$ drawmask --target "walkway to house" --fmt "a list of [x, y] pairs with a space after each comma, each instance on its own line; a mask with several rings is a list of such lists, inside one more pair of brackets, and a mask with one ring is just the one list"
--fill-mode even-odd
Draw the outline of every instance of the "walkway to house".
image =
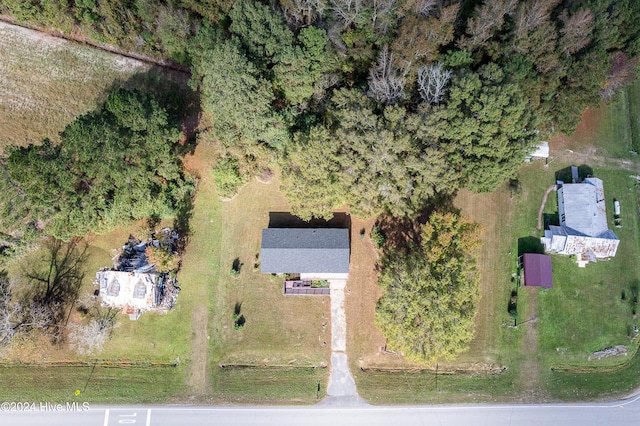
[[538, 230], [542, 230], [543, 222], [542, 224], [542, 219], [544, 208], [546, 204], [548, 197], [548, 196], [552, 191], [556, 190], [556, 185], [551, 185], [546, 191], [543, 198], [540, 208], [538, 212], [537, 223], [537, 228]]
[[331, 370], [327, 392], [329, 396], [320, 405], [340, 406], [366, 405], [366, 403], [358, 396], [354, 380], [351, 374], [346, 353], [346, 318], [344, 306], [345, 298], [344, 290], [346, 283], [344, 280], [330, 280], [331, 314], [332, 347], [331, 364]]

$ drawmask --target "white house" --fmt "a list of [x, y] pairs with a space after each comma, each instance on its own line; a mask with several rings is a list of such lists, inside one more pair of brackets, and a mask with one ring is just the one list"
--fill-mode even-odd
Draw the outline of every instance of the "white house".
[[142, 312], [154, 309], [158, 303], [157, 275], [154, 273], [142, 273], [108, 270], [98, 271], [96, 275], [102, 301], [102, 305], [121, 309], [124, 314], [129, 315], [130, 319], [137, 319]]
[[558, 210], [560, 218], [560, 226], [549, 226], [541, 240], [547, 252], [569, 255], [577, 255], [579, 264], [583, 266], [588, 262], [615, 256], [619, 243], [619, 239], [612, 230], [608, 229], [603, 184], [602, 180], [594, 177], [590, 177], [579, 183], [568, 183], [558, 182], [557, 194], [558, 198]]

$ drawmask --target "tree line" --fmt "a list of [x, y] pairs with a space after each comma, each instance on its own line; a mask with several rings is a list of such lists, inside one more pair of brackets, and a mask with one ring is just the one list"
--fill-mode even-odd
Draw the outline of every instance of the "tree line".
[[192, 179], [184, 174], [181, 157], [177, 149], [181, 134], [176, 123], [171, 121], [165, 109], [149, 94], [119, 89], [109, 95], [101, 109], [78, 117], [60, 133], [61, 143], [55, 144], [47, 139], [24, 146], [8, 146], [6, 154], [0, 161], [0, 202], [2, 239], [1, 254], [7, 258], [27, 244], [44, 236], [52, 236], [66, 242], [90, 232], [107, 232], [130, 220], [155, 219], [173, 216], [184, 201], [188, 200], [194, 187]]
[[200, 92], [202, 109], [211, 131], [202, 133], [202, 141], [214, 139], [224, 147], [214, 174], [224, 185], [223, 195], [230, 195], [245, 178], [278, 164], [284, 175], [283, 189], [297, 213], [306, 218], [327, 216], [333, 207], [348, 203], [355, 214], [367, 216], [383, 213], [411, 216], [431, 194], [467, 187], [475, 191], [490, 191], [512, 176], [533, 144], [556, 132], [572, 133], [583, 110], [613, 96], [617, 89], [635, 78], [635, 60], [640, 48], [640, 4], [632, 0], [304, 0], [252, 1], [188, 0], [108, 1], [6, 0], [1, 8], [16, 18], [55, 27], [143, 53], [161, 56], [191, 67], [193, 88]]

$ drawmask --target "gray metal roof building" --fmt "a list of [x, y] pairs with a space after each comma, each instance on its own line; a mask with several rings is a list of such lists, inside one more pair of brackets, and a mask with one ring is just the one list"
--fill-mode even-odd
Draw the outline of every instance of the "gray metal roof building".
[[579, 255], [578, 262], [593, 261], [599, 258], [607, 258], [615, 256], [619, 244], [619, 240], [614, 232], [608, 228], [604, 195], [603, 181], [594, 177], [588, 177], [584, 182], [567, 184], [560, 182], [557, 189], [558, 195], [558, 209], [560, 221], [560, 226], [550, 225], [541, 241], [548, 252], [570, 255]]
[[263, 229], [261, 249], [261, 272], [266, 273], [336, 273], [343, 274], [349, 272], [349, 262], [350, 250], [348, 229], [318, 228], [269, 228]]

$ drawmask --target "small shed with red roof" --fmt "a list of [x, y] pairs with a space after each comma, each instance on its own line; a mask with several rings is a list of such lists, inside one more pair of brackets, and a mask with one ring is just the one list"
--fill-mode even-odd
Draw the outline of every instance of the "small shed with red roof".
[[543, 254], [529, 253], [523, 254], [524, 281], [524, 285], [529, 286], [536, 286], [549, 289], [553, 287], [552, 280], [552, 272], [551, 257]]

